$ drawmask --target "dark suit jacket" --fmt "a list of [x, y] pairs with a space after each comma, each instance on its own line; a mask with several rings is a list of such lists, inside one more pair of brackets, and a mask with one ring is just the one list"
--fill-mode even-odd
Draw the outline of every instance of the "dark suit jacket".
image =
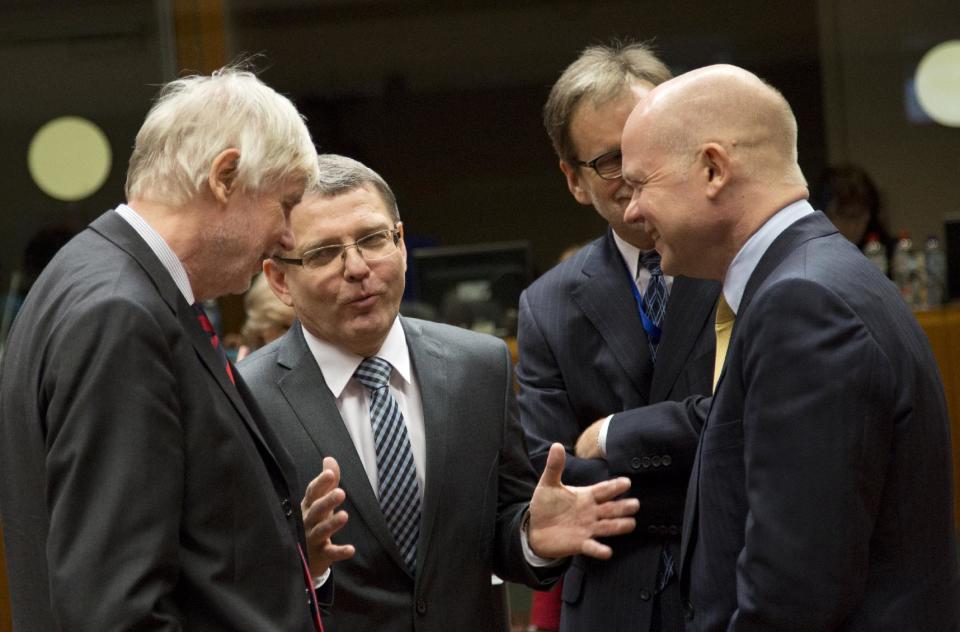
[[586, 485], [620, 474], [634, 477], [632, 493], [642, 501], [635, 533], [610, 539], [614, 559], [603, 561], [577, 557], [564, 577], [562, 629], [567, 630], [647, 630], [650, 626], [652, 598], [663, 542], [672, 542], [677, 558], [684, 497], [699, 430], [681, 415], [662, 425], [647, 424], [636, 409], [651, 403], [710, 392], [714, 354], [713, 312], [720, 287], [717, 283], [676, 277], [669, 299], [656, 369], [650, 360], [648, 344], [622, 259], [610, 230], [538, 279], [521, 296], [518, 343], [521, 416], [535, 466], [542, 469], [551, 442], [561, 441], [571, 454], [578, 435], [597, 419], [616, 412], [608, 437], [608, 460], [568, 459], [564, 480], [569, 484]]
[[3, 360], [0, 387], [0, 497], [15, 629], [19, 632], [145, 630], [312, 631], [305, 600], [302, 568], [296, 545], [303, 538], [299, 504], [288, 491], [289, 458], [261, 418], [242, 382], [232, 386], [220, 359], [166, 270], [133, 229], [114, 212], [108, 212], [63, 248], [34, 286], [15, 322]]
[[925, 335], [892, 285], [818, 212], [797, 221], [773, 242], [748, 282], [735, 323], [725, 365], [703, 432], [691, 481], [684, 527], [683, 580], [690, 594], [688, 631], [803, 630], [954, 632], [960, 625], [957, 552], [952, 514], [950, 440], [943, 388]]
[[444, 325], [401, 318], [422, 397], [426, 439], [425, 485], [415, 579], [405, 568], [354, 445], [312, 353], [307, 346], [300, 323], [295, 323], [285, 336], [251, 355], [239, 368], [276, 431], [293, 456], [298, 468], [301, 489], [322, 470], [322, 458], [333, 455], [340, 465], [349, 521], [333, 540], [355, 545], [356, 557], [334, 566], [337, 585], [332, 611], [324, 620], [328, 632], [488, 631], [494, 629], [491, 572], [509, 580], [539, 585], [538, 576], [556, 578], [563, 568], [534, 573], [522, 556], [519, 525], [536, 483], [516, 416], [510, 357], [505, 345], [495, 338]]

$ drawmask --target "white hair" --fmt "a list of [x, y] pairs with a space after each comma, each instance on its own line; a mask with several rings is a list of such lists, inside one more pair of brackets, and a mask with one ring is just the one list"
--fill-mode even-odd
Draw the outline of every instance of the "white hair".
[[189, 76], [172, 81], [163, 87], [137, 135], [134, 149], [129, 160], [126, 188], [127, 199], [151, 199], [174, 205], [183, 205], [196, 196], [207, 178], [215, 157], [225, 150], [234, 148], [240, 151], [236, 177], [238, 188], [248, 193], [271, 189], [291, 180], [300, 180], [310, 187], [317, 179], [316, 151], [303, 118], [289, 100], [263, 83], [251, 72], [233, 67], [225, 67], [207, 76]]

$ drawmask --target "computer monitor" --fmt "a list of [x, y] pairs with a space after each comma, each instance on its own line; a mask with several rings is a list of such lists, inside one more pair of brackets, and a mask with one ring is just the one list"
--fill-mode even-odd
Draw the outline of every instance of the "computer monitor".
[[516, 334], [517, 312], [520, 294], [533, 279], [530, 243], [525, 241], [517, 241], [444, 247], [416, 248], [411, 251], [416, 303], [401, 306], [401, 311], [407, 314], [417, 313], [422, 317], [500, 336], [512, 336]]

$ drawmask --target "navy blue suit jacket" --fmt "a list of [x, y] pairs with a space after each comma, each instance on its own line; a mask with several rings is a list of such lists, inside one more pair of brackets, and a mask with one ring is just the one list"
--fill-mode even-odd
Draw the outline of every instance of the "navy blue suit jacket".
[[[676, 277], [669, 300], [656, 366], [650, 360], [648, 343], [622, 259], [609, 228], [606, 234], [539, 278], [521, 296], [518, 339], [519, 355], [520, 411], [534, 465], [542, 470], [551, 442], [562, 442], [570, 453], [563, 478], [567, 484], [587, 485], [622, 473], [635, 479], [631, 493], [641, 498], [636, 532], [608, 540], [615, 553], [609, 562], [577, 556], [564, 578], [562, 626], [564, 630], [649, 630], [656, 577], [664, 542], [679, 552], [679, 534], [686, 486], [700, 427], [678, 414], [663, 424], [646, 423], [636, 409], [651, 403], [710, 392], [714, 354], [713, 311], [719, 291], [718, 283]], [[615, 413], [608, 438], [608, 460], [581, 460], [571, 456], [576, 439], [594, 420]]]

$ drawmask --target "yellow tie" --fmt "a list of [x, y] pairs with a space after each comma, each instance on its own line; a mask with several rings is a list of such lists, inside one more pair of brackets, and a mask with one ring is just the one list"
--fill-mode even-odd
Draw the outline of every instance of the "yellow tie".
[[713, 381], [713, 389], [715, 389], [723, 368], [733, 326], [735, 321], [736, 315], [730, 308], [721, 292], [718, 302], [715, 320], [716, 348], [715, 363]]

